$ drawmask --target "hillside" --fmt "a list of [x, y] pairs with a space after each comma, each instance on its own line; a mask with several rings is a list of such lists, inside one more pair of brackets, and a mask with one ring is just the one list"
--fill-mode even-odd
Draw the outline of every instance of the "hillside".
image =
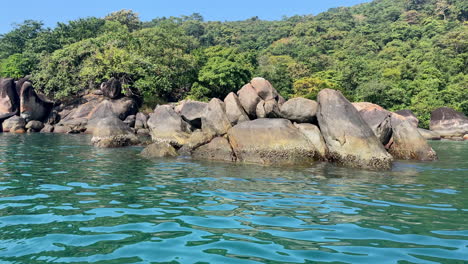
[[223, 97], [231, 91], [236, 91], [254, 76], [262, 76], [270, 80], [285, 98], [299, 96], [314, 98], [320, 89], [331, 88], [341, 90], [351, 101], [366, 101], [376, 103], [390, 110], [413, 109], [425, 127], [433, 109], [446, 105], [468, 114], [468, 2], [463, 0], [377, 0], [348, 8], [335, 8], [315, 16], [310, 15], [289, 17], [279, 21], [262, 21], [255, 17], [245, 21], [229, 22], [205, 22], [199, 14], [181, 17], [159, 18], [143, 23], [134, 12], [125, 10], [110, 14], [104, 18], [86, 18], [59, 24], [53, 29], [43, 27], [41, 22], [28, 20], [0, 38], [0, 76], [18, 78], [31, 74], [36, 87], [48, 95], [58, 99], [76, 95], [99, 87], [100, 83], [112, 77], [118, 78], [125, 84], [126, 92], [142, 96], [148, 105], [163, 101], [173, 101], [188, 97], [201, 100], [212, 97]]

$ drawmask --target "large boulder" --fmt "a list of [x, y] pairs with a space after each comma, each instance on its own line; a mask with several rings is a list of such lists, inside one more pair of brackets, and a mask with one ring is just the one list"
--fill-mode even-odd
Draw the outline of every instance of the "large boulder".
[[260, 77], [257, 77], [252, 79], [250, 83], [255, 90], [259, 97], [265, 101], [270, 100], [278, 100], [278, 94], [277, 90], [273, 87], [269, 81], [265, 79]]
[[135, 127], [137, 129], [144, 129], [148, 128], [147, 123], [147, 121], [149, 117], [145, 114], [141, 112], [139, 112], [136, 114]]
[[317, 109], [318, 105], [316, 101], [304, 98], [294, 98], [289, 100], [282, 104], [280, 109], [281, 111], [281, 116], [294, 122], [303, 123], [309, 123], [316, 122], [316, 117]]
[[216, 135], [222, 135], [226, 134], [231, 127], [231, 123], [226, 114], [225, 106], [224, 102], [217, 98], [213, 98], [206, 107], [202, 119], [202, 130], [206, 132], [210, 132]]
[[256, 111], [258, 103], [262, 100], [258, 95], [256, 91], [250, 83], [245, 85], [237, 92], [237, 94], [240, 102], [245, 111], [251, 119], [255, 118], [256, 116]]
[[231, 125], [235, 125], [242, 122], [250, 120], [247, 114], [242, 106], [238, 97], [235, 93], [232, 92], [228, 94], [224, 100], [226, 110], [226, 114], [231, 123]]
[[102, 119], [98, 122], [93, 132], [92, 142], [95, 146], [108, 148], [121, 147], [135, 145], [139, 143], [138, 139], [131, 129], [121, 120], [115, 116], [111, 116]]
[[391, 169], [393, 159], [387, 152], [380, 141], [369, 126], [364, 120], [354, 106], [338, 91], [330, 89], [324, 89], [318, 93], [318, 113], [317, 111], [318, 122], [329, 151], [328, 159], [337, 163], [352, 167], [375, 169]]
[[137, 114], [139, 106], [137, 101], [134, 98], [130, 97], [122, 97], [122, 98], [114, 100], [109, 100], [112, 105], [112, 109], [115, 114], [122, 120], [125, 120], [128, 116]]
[[33, 87], [31, 82], [25, 82], [21, 88], [20, 99], [20, 109], [21, 117], [28, 121], [33, 120], [43, 121], [48, 117], [53, 107], [54, 103], [45, 97], [36, 93]]
[[15, 115], [5, 120], [4, 121], [2, 125], [3, 132], [20, 133], [24, 133], [25, 131], [26, 122], [24, 118], [20, 117]]
[[102, 83], [100, 88], [102, 91], [104, 96], [105, 96], [111, 99], [115, 99], [121, 96], [122, 88], [120, 81], [114, 78], [112, 78], [107, 81]]
[[237, 160], [230, 145], [228, 141], [225, 137], [216, 137], [207, 144], [201, 146], [194, 150], [192, 157], [195, 159], [211, 160], [220, 161], [229, 161], [233, 162]]
[[54, 131], [54, 126], [49, 124], [45, 124], [43, 128], [39, 131], [42, 133], [53, 133]]
[[168, 143], [164, 142], [156, 142], [149, 145], [142, 151], [140, 155], [148, 159], [158, 158], [169, 157], [175, 157], [178, 155], [177, 152], [173, 146]]
[[228, 138], [236, 156], [238, 161], [243, 162], [264, 164], [287, 165], [310, 164], [315, 160], [316, 153], [316, 149], [312, 144], [289, 120], [283, 119], [257, 119], [238, 124], [228, 131]]
[[389, 152], [396, 159], [429, 161], [438, 159], [436, 153], [430, 146], [427, 142], [425, 138], [419, 133], [417, 128], [407, 120], [402, 121], [404, 122], [399, 122], [394, 127], [392, 124], [392, 139], [389, 145]]
[[19, 110], [20, 106], [20, 102], [19, 97], [15, 88], [15, 84], [13, 79], [9, 78], [7, 79], [0, 79], [0, 114], [13, 113], [17, 113]]
[[400, 110], [395, 112], [395, 113], [400, 115], [406, 118], [406, 120], [410, 122], [410, 124], [414, 126], [414, 127], [418, 127], [419, 123], [419, 119], [416, 116], [411, 110], [405, 109], [404, 110]]
[[392, 135], [391, 118], [392, 113], [386, 110], [378, 105], [370, 103], [364, 102], [358, 103], [353, 103], [353, 105], [359, 112], [359, 113], [364, 120], [370, 127], [381, 143], [384, 145], [388, 144]]
[[276, 100], [274, 99], [270, 99], [266, 101], [262, 100], [258, 103], [256, 110], [256, 114], [257, 118], [280, 118], [281, 116], [280, 109]]
[[35, 120], [31, 120], [33, 121], [30, 121], [26, 124], [25, 129], [30, 132], [39, 132], [44, 128], [44, 124], [42, 122]]
[[427, 140], [440, 140], [441, 138], [441, 136], [437, 133], [433, 131], [431, 131], [426, 129], [418, 128], [418, 132], [422, 135], [421, 136]]
[[193, 126], [197, 128], [201, 128], [201, 122], [204, 111], [208, 104], [207, 103], [189, 100], [184, 100], [186, 101], [182, 101], [180, 105], [175, 108], [176, 112], [178, 112], [186, 122], [190, 123]]
[[176, 113], [172, 106], [168, 105], [161, 105], [156, 107], [154, 113], [150, 115], [147, 124], [150, 130], [151, 136], [154, 142], [165, 142], [169, 143], [174, 146], [179, 147], [185, 144], [189, 137], [190, 129], [190, 125], [182, 119], [182, 117]]
[[468, 119], [463, 113], [455, 111], [456, 110], [446, 107], [442, 107], [435, 110], [431, 113], [430, 130], [440, 134], [442, 138], [462, 137], [466, 134], [468, 134]]
[[209, 142], [215, 137], [215, 133], [211, 131], [207, 131], [197, 130], [191, 134], [185, 143], [179, 150], [179, 154], [186, 156], [191, 155], [192, 151], [200, 146], [201, 146], [208, 143]]
[[320, 129], [316, 126], [312, 124], [308, 123], [298, 123], [300, 124], [294, 123], [295, 127], [298, 128], [301, 133], [311, 142], [315, 149], [315, 159], [321, 160], [325, 160], [327, 159], [328, 151], [325, 141], [321, 133]]

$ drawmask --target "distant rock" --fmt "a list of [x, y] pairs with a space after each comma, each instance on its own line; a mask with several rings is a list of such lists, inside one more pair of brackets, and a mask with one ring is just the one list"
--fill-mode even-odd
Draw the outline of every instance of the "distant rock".
[[328, 148], [329, 153], [328, 156], [329, 160], [348, 166], [353, 167], [375, 169], [391, 169], [393, 159], [387, 152], [380, 141], [369, 126], [364, 120], [356, 109], [339, 91], [329, 89], [325, 89], [318, 93], [318, 111], [317, 115], [320, 128]]
[[282, 104], [281, 109], [281, 113], [282, 117], [290, 120], [294, 122], [303, 123], [309, 123], [316, 122], [316, 117], [318, 105], [316, 101], [303, 98], [294, 98], [289, 100]]
[[441, 135], [441, 137], [446, 138], [462, 137], [466, 134], [468, 134], [468, 119], [463, 113], [455, 111], [454, 109], [446, 107], [442, 107], [435, 110], [431, 113], [430, 130], [435, 132]]

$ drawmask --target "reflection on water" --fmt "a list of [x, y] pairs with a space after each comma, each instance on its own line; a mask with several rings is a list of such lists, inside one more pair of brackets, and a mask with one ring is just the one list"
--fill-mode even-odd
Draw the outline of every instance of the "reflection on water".
[[147, 161], [137, 156], [141, 148], [100, 149], [90, 146], [88, 137], [80, 135], [14, 135], [2, 134], [0, 138], [0, 263], [326, 263], [463, 263], [468, 257], [468, 142], [433, 142], [441, 161], [427, 163], [398, 162], [390, 172], [377, 172], [343, 168], [321, 163], [299, 168], [281, 168], [223, 163], [197, 162], [187, 159], [166, 159]]

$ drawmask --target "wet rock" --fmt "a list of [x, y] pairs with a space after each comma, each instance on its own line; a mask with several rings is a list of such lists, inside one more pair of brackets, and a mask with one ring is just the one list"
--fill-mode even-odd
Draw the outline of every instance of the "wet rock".
[[54, 126], [53, 132], [56, 133], [61, 134], [65, 134], [72, 133], [72, 129], [68, 126], [66, 126], [62, 124], [58, 124]]
[[392, 113], [386, 110], [378, 105], [370, 103], [364, 102], [359, 103], [353, 103], [353, 105], [359, 112], [359, 113], [364, 120], [370, 127], [379, 140], [383, 145], [387, 145], [390, 140], [392, 134], [391, 117]]
[[462, 137], [466, 134], [468, 134], [468, 119], [463, 113], [455, 111], [456, 110], [446, 107], [442, 107], [435, 110], [431, 113], [430, 130], [440, 134], [442, 138]]
[[258, 96], [265, 101], [272, 100], [277, 100], [278, 98], [278, 94], [277, 90], [273, 87], [269, 81], [265, 79], [260, 77], [257, 77], [252, 79], [250, 83], [255, 90]]
[[209, 103], [205, 109], [202, 119], [202, 129], [203, 131], [212, 133], [216, 135], [222, 135], [226, 134], [231, 127], [231, 123], [226, 114], [224, 102], [214, 97]]
[[264, 164], [289, 165], [310, 164], [315, 160], [315, 148], [310, 141], [306, 139], [303, 135], [289, 120], [283, 119], [257, 119], [255, 120], [243, 122], [235, 126], [228, 131], [228, 139], [236, 156], [238, 161], [242, 162]]
[[25, 127], [27, 131], [35, 132], [39, 132], [40, 131], [44, 128], [44, 124], [43, 123], [39, 121], [33, 120], [28, 122]]
[[414, 127], [418, 127], [419, 123], [419, 119], [416, 116], [411, 110], [405, 109], [404, 110], [400, 110], [395, 112], [395, 113], [400, 115], [406, 118], [406, 120], [410, 122]]
[[257, 93], [251, 84], [247, 84], [241, 88], [237, 93], [240, 102], [243, 108], [250, 118], [253, 119], [256, 117], [256, 111], [258, 103], [262, 100], [258, 95]]
[[182, 117], [186, 122], [190, 123], [193, 127], [197, 128], [201, 128], [201, 124], [202, 116], [208, 104], [207, 103], [189, 100], [184, 100], [186, 101], [182, 101], [180, 105], [175, 109]]
[[235, 125], [242, 122], [250, 120], [247, 114], [242, 106], [238, 97], [235, 93], [232, 92], [228, 94], [224, 100], [226, 110], [226, 114], [228, 118], [231, 123], [231, 125]]
[[3, 131], [3, 132], [20, 133], [24, 133], [25, 131], [26, 122], [24, 118], [17, 116], [12, 116], [4, 121], [2, 125]]
[[21, 88], [20, 99], [20, 109], [21, 117], [28, 121], [33, 120], [43, 121], [48, 117], [53, 107], [54, 103], [45, 97], [36, 93], [31, 83], [26, 81]]
[[168, 105], [161, 105], [156, 107], [155, 111], [150, 116], [147, 123], [150, 130], [151, 135], [154, 142], [165, 142], [169, 143], [174, 146], [179, 147], [185, 144], [189, 137], [190, 129], [190, 125], [183, 120], [182, 117], [175, 112], [172, 106]]
[[225, 137], [216, 137], [207, 144], [201, 146], [194, 150], [192, 157], [195, 159], [211, 160], [218, 161], [224, 161], [235, 162], [236, 158], [230, 145], [228, 141]]
[[312, 144], [313, 145], [315, 150], [315, 154], [314, 158], [318, 160], [325, 160], [327, 159], [328, 151], [325, 141], [318, 127], [312, 124], [307, 123], [303, 123], [297, 124], [296, 122], [295, 126]]
[[123, 121], [118, 118], [114, 116], [110, 116], [102, 119], [99, 121], [93, 131], [93, 136], [91, 140], [95, 146], [100, 147], [109, 148], [122, 147], [139, 144], [139, 140], [133, 132]]
[[311, 123], [316, 122], [316, 117], [318, 105], [316, 101], [303, 98], [293, 98], [283, 103], [280, 109], [281, 111], [281, 116], [294, 122], [303, 123]]
[[440, 140], [441, 138], [441, 136], [437, 133], [433, 131], [428, 130], [426, 129], [418, 128], [418, 131], [424, 139], [429, 140]]
[[54, 131], [54, 126], [49, 124], [45, 124], [43, 128], [39, 131], [42, 133], [53, 133]]
[[387, 152], [380, 141], [369, 126], [364, 120], [354, 106], [338, 91], [330, 89], [325, 89], [318, 93], [318, 109], [317, 116], [319, 125], [329, 151], [328, 159], [337, 163], [352, 167], [375, 169], [391, 169], [393, 159]]
[[103, 93], [103, 95], [111, 99], [116, 99], [121, 96], [122, 88], [120, 81], [114, 78], [112, 78], [107, 81], [102, 83], [100, 88]]
[[142, 151], [140, 155], [148, 159], [158, 158], [169, 157], [176, 157], [178, 156], [177, 152], [173, 146], [168, 143], [164, 142], [156, 142], [149, 145]]
[[0, 114], [12, 113], [16, 113], [19, 111], [20, 105], [20, 101], [17, 92], [16, 92], [14, 80], [10, 78], [6, 79], [0, 79]]

